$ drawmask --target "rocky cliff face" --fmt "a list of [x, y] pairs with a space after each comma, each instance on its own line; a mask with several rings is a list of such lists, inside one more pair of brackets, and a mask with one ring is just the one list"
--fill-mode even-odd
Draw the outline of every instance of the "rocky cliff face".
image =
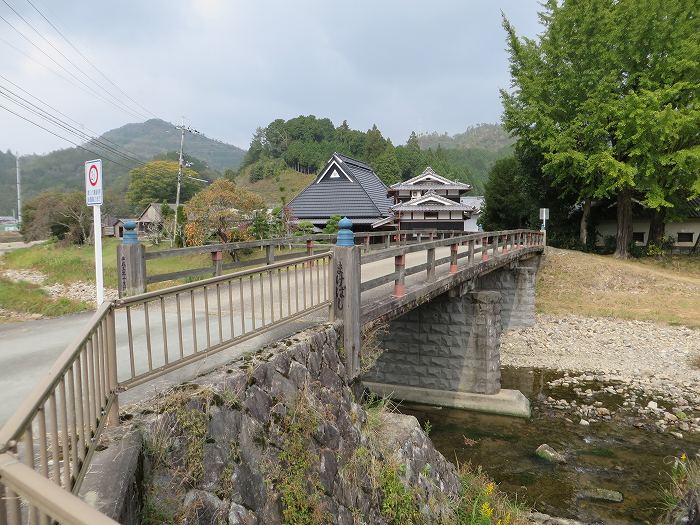
[[318, 329], [309, 330], [223, 370], [205, 376], [165, 394], [146, 407], [135, 410], [130, 425], [143, 433], [147, 469], [141, 523], [174, 523], [270, 525], [285, 523], [317, 524], [451, 523], [450, 512], [460, 493], [460, 481], [454, 466], [436, 451], [414, 417], [391, 413], [380, 399], [358, 404], [348, 380], [339, 350], [339, 326], [326, 325]]

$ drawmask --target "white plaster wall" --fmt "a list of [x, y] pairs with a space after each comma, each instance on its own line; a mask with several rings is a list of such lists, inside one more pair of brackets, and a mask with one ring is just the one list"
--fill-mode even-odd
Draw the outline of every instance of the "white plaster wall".
[[[692, 242], [676, 242], [675, 246], [680, 247], [692, 247], [700, 234], [700, 219], [690, 219], [683, 222], [667, 223], [665, 229], [666, 235], [673, 235], [676, 239], [678, 232], [690, 232], [694, 234]], [[600, 223], [596, 228], [602, 237], [598, 237], [597, 242], [600, 246], [603, 242], [603, 238], [608, 235], [616, 236], [617, 230], [616, 221], [608, 220]], [[633, 223], [633, 232], [644, 232], [645, 244], [647, 240], [650, 223], [649, 220], [635, 220]]]

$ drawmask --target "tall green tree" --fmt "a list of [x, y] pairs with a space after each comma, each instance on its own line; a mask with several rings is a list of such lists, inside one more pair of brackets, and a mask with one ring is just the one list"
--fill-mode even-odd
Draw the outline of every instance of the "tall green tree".
[[524, 190], [526, 186], [521, 178], [522, 167], [515, 156], [496, 161], [490, 172], [488, 181], [485, 187], [485, 204], [480, 217], [481, 224], [485, 230], [500, 230], [521, 228], [529, 225], [533, 207], [532, 201]]
[[364, 157], [368, 162], [372, 163], [383, 153], [387, 146], [387, 142], [383, 137], [380, 131], [375, 124], [371, 129], [367, 131], [364, 147]]
[[396, 150], [389, 140], [384, 151], [377, 159], [374, 164], [374, 167], [379, 178], [388, 186], [400, 181], [401, 179], [401, 174], [398, 161], [396, 154]]
[[[178, 163], [174, 161], [157, 160], [149, 162], [130, 171], [130, 181], [127, 193], [128, 201], [135, 207], [142, 209], [152, 202], [167, 202], [174, 203], [176, 199], [178, 168]], [[187, 202], [197, 191], [203, 187], [203, 183], [191, 179], [188, 177], [198, 177], [198, 173], [190, 168], [183, 168], [181, 183], [180, 202]]]
[[617, 202], [617, 257], [627, 257], [632, 239], [631, 203], [634, 197], [653, 210], [672, 209], [678, 200], [700, 194], [700, 115], [697, 102], [700, 87], [700, 19], [697, 15], [697, 0], [547, 0], [540, 15], [544, 30], [537, 40], [519, 38], [511, 24], [504, 18], [509, 47], [512, 91], [502, 91], [505, 128], [543, 154], [542, 170], [563, 192], [584, 203], [592, 198], [614, 198]]

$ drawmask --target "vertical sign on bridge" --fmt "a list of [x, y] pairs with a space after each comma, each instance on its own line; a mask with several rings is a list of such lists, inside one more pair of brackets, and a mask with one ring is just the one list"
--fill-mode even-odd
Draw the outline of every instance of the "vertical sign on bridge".
[[93, 229], [95, 252], [96, 288], [96, 301], [98, 308], [104, 300], [103, 277], [102, 250], [102, 228], [100, 207], [103, 202], [103, 176], [102, 163], [101, 159], [97, 159], [85, 162], [85, 173], [86, 205], [93, 207]]

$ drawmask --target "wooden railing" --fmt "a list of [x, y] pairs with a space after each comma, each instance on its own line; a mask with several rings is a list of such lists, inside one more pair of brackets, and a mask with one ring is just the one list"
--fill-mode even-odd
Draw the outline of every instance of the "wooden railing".
[[[306, 236], [299, 236], [260, 240], [213, 244], [158, 251], [147, 251], [143, 253], [144, 262], [169, 258], [206, 254], [211, 254], [212, 265], [208, 266], [158, 274], [148, 273], [144, 276], [143, 291], [147, 285], [167, 281], [191, 277], [222, 275], [226, 271], [241, 268], [272, 264], [276, 262], [297, 258], [304, 255], [308, 256], [327, 250], [336, 239], [336, 234], [315, 234]], [[457, 232], [436, 230], [423, 230], [397, 231], [359, 232], [355, 233], [356, 243], [365, 251], [383, 249], [393, 246], [419, 242], [429, 239], [453, 236]], [[242, 252], [251, 250], [264, 250], [264, 256], [253, 259], [241, 259], [238, 255]], [[296, 252], [284, 253], [283, 248], [297, 250]], [[225, 262], [224, 255], [231, 255], [231, 262]]]
[[[436, 267], [450, 263], [449, 273], [457, 273], [459, 259], [467, 258], [466, 268], [524, 249], [541, 249], [544, 244], [543, 234], [526, 229], [461, 235], [450, 232], [395, 232], [375, 251], [366, 249], [372, 244], [366, 240], [361, 246], [334, 246], [333, 250], [281, 262], [266, 259], [268, 265], [130, 297], [103, 304], [0, 431], [0, 525], [65, 523], [70, 524], [112, 525], [116, 523], [75, 496], [86, 473], [102, 430], [108, 421], [118, 425], [118, 393], [189, 364], [277, 326], [327, 308], [330, 318], [343, 319], [346, 366], [351, 377], [358, 373], [359, 359], [361, 293], [394, 281], [392, 296], [399, 298], [406, 294], [405, 277], [425, 271], [427, 284], [436, 280]], [[394, 258], [394, 271], [361, 283], [361, 265]], [[406, 255], [426, 251], [426, 262], [406, 268]], [[449, 247], [450, 255], [436, 259], [436, 249]], [[285, 243], [285, 239], [270, 240], [270, 247]], [[371, 239], [371, 233], [356, 235], [360, 239]], [[420, 243], [413, 235], [430, 239]], [[211, 246], [195, 248], [210, 250]]]

